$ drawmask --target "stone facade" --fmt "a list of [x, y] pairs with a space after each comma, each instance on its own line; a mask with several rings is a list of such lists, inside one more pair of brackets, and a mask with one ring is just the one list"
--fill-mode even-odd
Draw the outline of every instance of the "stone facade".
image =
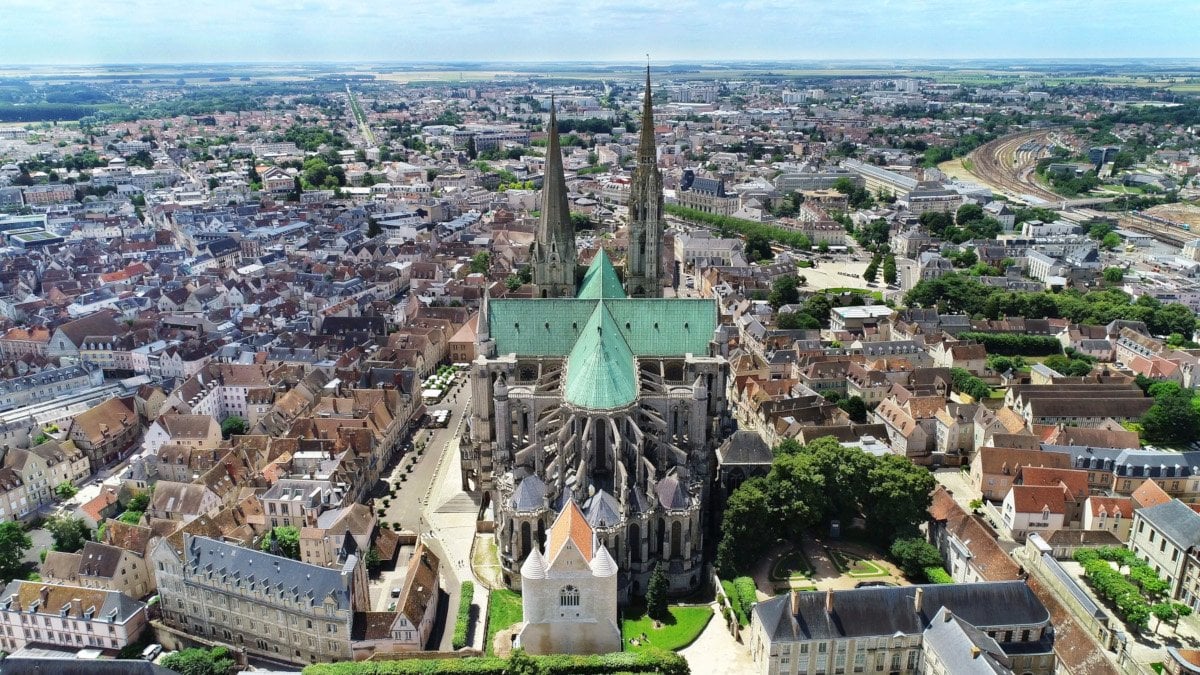
[[520, 569], [524, 622], [516, 644], [532, 654], [595, 654], [621, 651], [621, 636], [617, 621], [617, 566], [609, 552], [599, 541], [578, 505], [570, 500], [552, 525], [544, 553], [534, 548]]

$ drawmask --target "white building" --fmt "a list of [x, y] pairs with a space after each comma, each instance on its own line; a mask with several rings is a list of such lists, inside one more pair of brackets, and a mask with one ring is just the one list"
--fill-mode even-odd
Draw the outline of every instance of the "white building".
[[617, 622], [617, 565], [605, 547], [600, 543], [587, 519], [574, 501], [568, 501], [549, 530], [544, 554], [534, 547], [521, 568], [523, 613], [526, 622], [520, 631], [516, 645], [533, 654], [571, 653], [578, 654], [618, 652], [622, 649], [621, 634]]

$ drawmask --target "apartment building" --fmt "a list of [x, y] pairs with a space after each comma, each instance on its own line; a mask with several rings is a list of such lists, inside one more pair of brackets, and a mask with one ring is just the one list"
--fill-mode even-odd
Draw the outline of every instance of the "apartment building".
[[10, 653], [31, 644], [42, 644], [79, 650], [89, 648], [115, 652], [138, 640], [147, 624], [145, 605], [120, 592], [66, 585], [14, 580], [0, 594], [0, 649]]
[[1050, 675], [1055, 672], [1054, 635], [1049, 612], [1023, 581], [1003, 581], [982, 583], [868, 588], [820, 592], [793, 592], [758, 603], [752, 613], [749, 646], [757, 671], [765, 675], [814, 675], [827, 673], [878, 672], [913, 674], [932, 672], [967, 673], [953, 668], [954, 659], [972, 655], [970, 649], [956, 657], [946, 652], [939, 625], [953, 620], [982, 653], [1004, 664], [1011, 672]]
[[161, 539], [151, 552], [161, 603], [163, 621], [169, 626], [207, 640], [243, 650], [251, 657], [287, 664], [353, 660], [351, 641], [355, 612], [369, 609], [365, 561], [354, 553], [345, 554], [338, 568], [321, 567], [204, 537], [184, 534], [180, 548], [169, 538]]

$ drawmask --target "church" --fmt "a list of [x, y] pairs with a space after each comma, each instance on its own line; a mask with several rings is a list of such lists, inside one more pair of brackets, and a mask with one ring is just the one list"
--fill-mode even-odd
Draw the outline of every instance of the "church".
[[463, 488], [479, 492], [494, 510], [496, 537], [505, 585], [520, 589], [522, 563], [545, 542], [548, 527], [573, 502], [618, 567], [618, 593], [622, 601], [643, 594], [655, 564], [661, 562], [673, 593], [687, 593], [703, 583], [709, 495], [715, 448], [731, 429], [726, 402], [727, 363], [717, 354], [713, 340], [719, 318], [715, 300], [664, 298], [662, 175], [657, 166], [648, 70], [641, 131], [629, 209], [629, 243], [622, 278], [604, 251], [598, 252], [577, 288], [575, 235], [570, 215], [555, 115], [551, 110], [541, 214], [532, 255], [534, 298], [483, 300], [476, 335], [476, 358], [471, 366], [472, 411], [461, 447]]
[[521, 568], [522, 603], [524, 623], [514, 644], [533, 654], [601, 654], [622, 651], [621, 633], [617, 621], [617, 567], [607, 549], [597, 541], [595, 534], [579, 507], [573, 502], [568, 502], [550, 528], [544, 554], [536, 548], [527, 557]]

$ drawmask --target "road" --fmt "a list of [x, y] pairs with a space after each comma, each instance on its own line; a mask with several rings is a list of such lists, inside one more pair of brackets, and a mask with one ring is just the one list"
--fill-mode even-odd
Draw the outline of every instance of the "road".
[[348, 84], [346, 88], [351, 115], [354, 119], [360, 133], [368, 147], [376, 147], [376, 139], [370, 127], [364, 111], [357, 97], [351, 90]]
[[[445, 429], [422, 429], [414, 434], [413, 442], [425, 443], [426, 450], [419, 455], [411, 450], [403, 456], [394, 468], [391, 482], [398, 486], [397, 497], [391, 500], [382, 519], [395, 527], [398, 522], [402, 529], [419, 533], [426, 544], [441, 562], [442, 585], [445, 592], [435, 631], [444, 625], [439, 648], [446, 651], [451, 649], [453, 621], [459, 602], [461, 580], [470, 577], [469, 565], [465, 563], [472, 541], [459, 541], [466, 533], [444, 527], [442, 520], [459, 514], [442, 512], [446, 506], [446, 483], [458, 484], [458, 435], [470, 402], [465, 373], [456, 380], [456, 385], [440, 403], [428, 406], [430, 410], [447, 409], [452, 413]], [[384, 574], [372, 584], [372, 606], [380, 612], [391, 602], [389, 589], [403, 583], [404, 571], [403, 561], [398, 561], [396, 571]], [[469, 515], [471, 534], [474, 527], [474, 512]], [[456, 503], [468, 506], [460, 497], [454, 497]], [[409, 476], [403, 483], [398, 480], [401, 474]]]

